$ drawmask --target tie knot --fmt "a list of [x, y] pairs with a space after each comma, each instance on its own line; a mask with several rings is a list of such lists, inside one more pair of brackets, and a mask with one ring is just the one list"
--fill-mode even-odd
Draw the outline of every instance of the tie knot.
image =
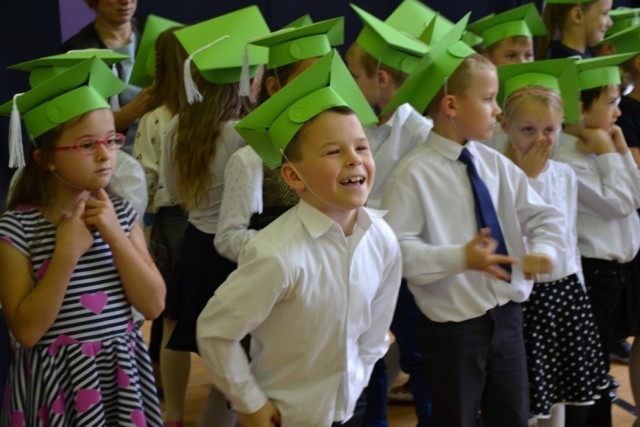
[[469, 165], [474, 166], [473, 161], [473, 155], [465, 148], [463, 148], [458, 159], [459, 160], [466, 165], [469, 166]]

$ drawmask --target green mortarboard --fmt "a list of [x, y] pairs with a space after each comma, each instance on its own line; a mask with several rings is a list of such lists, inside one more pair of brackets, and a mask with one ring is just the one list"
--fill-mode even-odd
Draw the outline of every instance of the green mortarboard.
[[269, 57], [267, 65], [271, 68], [276, 68], [308, 58], [324, 56], [331, 51], [332, 47], [343, 43], [344, 35], [344, 18], [340, 17], [295, 28], [286, 28], [252, 40], [248, 43], [254, 45], [263, 46], [269, 48]]
[[350, 4], [363, 21], [363, 28], [355, 41], [370, 55], [383, 64], [406, 73], [411, 73], [420, 60], [428, 50], [429, 47], [416, 38], [400, 31], [360, 8], [352, 4]]
[[305, 14], [293, 21], [281, 27], [283, 28], [280, 29], [291, 28], [297, 28], [313, 24], [313, 21], [309, 14]]
[[281, 164], [282, 153], [304, 123], [327, 109], [338, 106], [348, 106], [356, 113], [363, 126], [368, 126], [377, 122], [377, 118], [338, 53], [334, 50], [329, 53], [302, 73], [294, 80], [285, 86], [237, 124], [236, 129], [261, 157], [268, 167], [273, 169]]
[[576, 57], [565, 58], [537, 61], [527, 63], [503, 65], [497, 67], [500, 86], [499, 85], [498, 103], [502, 107], [505, 101], [512, 93], [521, 88], [531, 86], [540, 86], [553, 90], [562, 98], [564, 106], [564, 123], [579, 123], [580, 116], [579, 90], [577, 80]]
[[389, 112], [406, 102], [410, 103], [418, 112], [423, 113], [450, 75], [452, 75], [465, 58], [476, 52], [460, 39], [467, 23], [470, 13], [468, 13], [446, 34], [433, 45], [401, 87], [383, 110], [382, 114]]
[[607, 37], [617, 33], [629, 27], [640, 24], [640, 8], [634, 8], [618, 7], [620, 8], [613, 9], [608, 13], [612, 21], [612, 26], [607, 29], [606, 35]]
[[640, 49], [640, 24], [628, 27], [614, 34], [608, 36], [599, 42], [598, 45], [605, 45], [609, 44], [614, 46], [616, 54], [636, 52]]
[[[253, 39], [266, 34], [270, 31], [258, 7], [254, 5], [189, 26], [175, 32], [176, 36], [190, 56], [189, 62], [193, 61], [202, 76], [209, 82], [222, 84], [239, 82], [243, 61], [243, 54], [247, 42]], [[248, 46], [248, 60], [252, 75], [257, 70], [257, 66], [267, 62], [267, 49], [259, 46]], [[185, 78], [191, 78], [191, 73], [185, 73]]]
[[156, 57], [155, 43], [160, 34], [167, 29], [177, 26], [183, 26], [183, 24], [151, 14], [147, 18], [136, 55], [134, 65], [129, 79], [129, 83], [140, 87], [146, 87], [152, 84], [155, 77]]
[[20, 114], [24, 121], [30, 141], [35, 138], [65, 122], [84, 113], [97, 109], [110, 108], [108, 98], [126, 89], [126, 85], [122, 82], [102, 60], [94, 57], [83, 61], [24, 93], [15, 95], [12, 100], [0, 106], [0, 115], [11, 115], [10, 132], [10, 166], [24, 166], [24, 157], [22, 150], [20, 123]]
[[519, 36], [533, 37], [548, 34], [545, 25], [534, 3], [529, 3], [498, 14], [491, 14], [467, 26], [468, 30], [482, 37], [485, 47], [489, 47], [503, 39], [510, 37]]
[[85, 60], [96, 57], [100, 59], [108, 65], [112, 65], [128, 58], [127, 55], [114, 52], [108, 49], [83, 49], [81, 50], [73, 50], [65, 53], [43, 57], [13, 65], [7, 68], [17, 70], [30, 71], [29, 80], [31, 88], [42, 83]]
[[404, 0], [391, 14], [384, 22], [389, 25], [399, 30], [407, 33], [415, 37], [420, 37], [424, 32], [428, 25], [433, 25], [433, 33], [432, 42], [438, 40], [452, 28], [454, 24], [450, 21], [418, 0]]
[[581, 91], [609, 85], [616, 85], [621, 83], [621, 79], [619, 65], [635, 56], [638, 52], [627, 53], [604, 56], [593, 58], [584, 59], [577, 61], [578, 77], [578, 86]]

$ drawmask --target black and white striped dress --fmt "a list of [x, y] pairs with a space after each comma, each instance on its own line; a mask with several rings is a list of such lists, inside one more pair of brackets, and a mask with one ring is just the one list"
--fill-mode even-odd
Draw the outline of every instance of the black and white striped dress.
[[[2, 425], [15, 426], [162, 426], [162, 420], [148, 352], [139, 329], [133, 324], [131, 307], [125, 295], [109, 246], [103, 241], [98, 232], [93, 231], [94, 245], [80, 258], [71, 278], [59, 313], [54, 323], [37, 344], [31, 348], [19, 348], [14, 356], [2, 410]], [[54, 251], [56, 226], [47, 220], [38, 210], [28, 206], [23, 206], [13, 211], [8, 211], [0, 219], [0, 237], [31, 259], [36, 284], [43, 277]], [[136, 219], [135, 211], [129, 203], [117, 198], [111, 198], [120, 223], [128, 236]]]

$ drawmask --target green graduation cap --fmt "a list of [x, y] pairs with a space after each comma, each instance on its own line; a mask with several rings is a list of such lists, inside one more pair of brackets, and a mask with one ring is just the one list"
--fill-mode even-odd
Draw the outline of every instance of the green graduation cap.
[[444, 17], [418, 0], [404, 0], [389, 16], [385, 21], [385, 23], [399, 30], [407, 33], [415, 37], [420, 37], [429, 25], [433, 25], [431, 42], [441, 39], [440, 38], [453, 28], [454, 24]]
[[601, 40], [597, 45], [614, 45], [616, 54], [625, 53], [637, 52], [640, 48], [640, 23], [626, 28]]
[[369, 54], [375, 59], [388, 66], [406, 73], [411, 73], [417, 64], [427, 51], [429, 47], [415, 37], [402, 32], [353, 4], [350, 4], [363, 21], [363, 28], [355, 41]]
[[612, 26], [607, 29], [606, 35], [607, 37], [617, 33], [629, 27], [640, 24], [640, 8], [632, 8], [620, 7], [610, 11], [609, 16], [612, 21]]
[[281, 27], [283, 28], [280, 29], [291, 28], [297, 28], [313, 24], [313, 21], [309, 14], [305, 14], [293, 21]]
[[134, 64], [128, 83], [141, 87], [146, 87], [152, 84], [155, 77], [156, 59], [155, 42], [160, 34], [167, 29], [177, 26], [183, 26], [183, 24], [151, 14], [147, 18], [141, 38]]
[[[243, 61], [243, 54], [246, 45], [250, 40], [266, 34], [270, 31], [258, 7], [254, 5], [189, 26], [175, 32], [177, 38], [190, 56], [189, 62], [192, 60], [203, 77], [209, 82], [222, 84], [239, 82]], [[267, 49], [263, 47], [250, 45], [248, 49], [248, 63], [252, 76], [256, 71], [258, 65], [266, 64], [268, 55]], [[191, 77], [191, 73], [185, 73], [185, 79]]]
[[491, 14], [467, 26], [468, 30], [482, 37], [485, 47], [489, 47], [503, 39], [510, 37], [519, 36], [533, 37], [548, 34], [545, 25], [534, 3], [529, 3], [498, 14]]
[[24, 165], [24, 156], [22, 152], [21, 132], [20, 127], [20, 114], [26, 126], [30, 141], [35, 138], [77, 116], [96, 109], [110, 108], [108, 98], [126, 89], [126, 85], [122, 82], [102, 60], [94, 57], [85, 60], [24, 93], [15, 95], [12, 100], [0, 106], [0, 115], [11, 115], [10, 132], [10, 167]]
[[249, 44], [267, 47], [269, 51], [268, 67], [277, 68], [304, 59], [326, 55], [333, 47], [343, 43], [344, 35], [344, 17], [340, 17], [294, 28], [286, 28], [258, 38], [251, 40]]
[[273, 169], [281, 164], [282, 153], [293, 137], [305, 122], [327, 109], [338, 106], [347, 106], [354, 110], [364, 127], [377, 123], [377, 118], [339, 55], [334, 49], [271, 97], [238, 123], [236, 129], [261, 157], [269, 168]]
[[410, 103], [418, 112], [423, 113], [438, 92], [443, 86], [447, 78], [455, 71], [465, 58], [476, 52], [460, 39], [466, 26], [470, 13], [468, 13], [446, 34], [432, 46], [405, 82], [399, 89], [383, 110], [382, 114], [389, 112], [406, 102]]
[[527, 63], [503, 65], [497, 67], [499, 80], [498, 104], [503, 107], [505, 101], [512, 93], [521, 88], [531, 86], [540, 86], [553, 90], [562, 98], [564, 105], [564, 123], [578, 123], [580, 118], [579, 87], [578, 89], [576, 58], [570, 57], [566, 58], [537, 61]]
[[621, 78], [619, 65], [635, 56], [638, 52], [627, 53], [603, 56], [594, 58], [584, 59], [577, 61], [578, 77], [578, 85], [581, 91], [608, 85], [616, 85], [621, 83]]
[[30, 86], [34, 87], [42, 83], [85, 60], [96, 57], [100, 59], [109, 66], [127, 59], [127, 55], [114, 52], [108, 49], [84, 49], [80, 50], [73, 50], [65, 53], [43, 57], [13, 65], [7, 68], [17, 70], [30, 71], [29, 80]]

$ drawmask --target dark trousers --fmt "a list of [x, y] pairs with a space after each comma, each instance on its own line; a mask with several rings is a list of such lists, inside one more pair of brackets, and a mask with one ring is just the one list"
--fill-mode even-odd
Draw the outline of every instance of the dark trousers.
[[431, 425], [437, 427], [476, 427], [479, 413], [485, 427], [528, 427], [529, 402], [526, 360], [522, 328], [522, 310], [520, 304], [511, 302], [490, 310], [482, 316], [460, 322], [433, 322], [423, 315], [420, 327], [420, 341], [426, 372], [427, 383], [432, 393], [433, 407]]

